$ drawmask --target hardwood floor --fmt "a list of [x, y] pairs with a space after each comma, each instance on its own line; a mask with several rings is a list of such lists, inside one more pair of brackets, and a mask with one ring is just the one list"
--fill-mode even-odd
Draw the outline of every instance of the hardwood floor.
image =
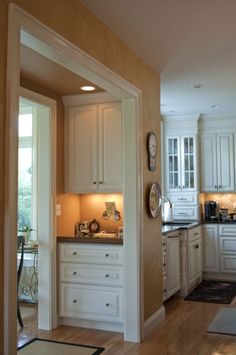
[[218, 310], [222, 307], [232, 307], [236, 306], [236, 301], [234, 300], [231, 305], [223, 305], [199, 302], [184, 301], [178, 297], [174, 297], [165, 303], [166, 313], [166, 320], [145, 339], [141, 344], [137, 344], [129, 342], [124, 342], [122, 334], [118, 333], [93, 330], [81, 328], [65, 326], [61, 326], [52, 331], [43, 331], [37, 329], [36, 317], [29, 317], [24, 320], [25, 326], [18, 334], [18, 346], [35, 337], [65, 341], [75, 343], [106, 347], [103, 355], [108, 354], [116, 355], [120, 354], [137, 355], [236, 355], [236, 336], [230, 336], [215, 334], [210, 334], [205, 331]]

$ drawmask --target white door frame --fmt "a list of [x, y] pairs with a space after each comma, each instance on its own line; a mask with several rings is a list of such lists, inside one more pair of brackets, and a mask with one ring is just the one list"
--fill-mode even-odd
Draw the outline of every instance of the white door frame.
[[[124, 197], [124, 230], [125, 274], [124, 297], [125, 302], [124, 317], [124, 340], [139, 342], [141, 338], [141, 327], [143, 322], [142, 291], [141, 239], [142, 233], [142, 177], [140, 148], [142, 144], [141, 125], [141, 91], [75, 46], [13, 3], [9, 3], [8, 40], [7, 83], [7, 116], [6, 139], [6, 184], [4, 250], [4, 355], [16, 354], [16, 246], [17, 220], [17, 160], [18, 140], [17, 133], [20, 61], [20, 43], [27, 41], [28, 46], [100, 86], [113, 95], [120, 98], [123, 102], [124, 124], [124, 183], [123, 187]], [[52, 272], [56, 280], [56, 266]]]
[[[56, 267], [56, 216], [55, 212], [56, 198], [56, 101], [52, 99], [31, 91], [24, 88], [20, 88], [19, 93], [21, 97], [31, 102], [37, 106], [37, 173], [37, 209], [38, 228], [37, 232], [39, 245], [38, 266], [38, 277], [39, 281], [38, 298], [38, 326], [40, 329], [51, 330], [57, 326], [57, 319], [55, 298], [57, 300], [57, 286], [56, 279], [53, 274]], [[43, 288], [39, 286], [44, 284]]]

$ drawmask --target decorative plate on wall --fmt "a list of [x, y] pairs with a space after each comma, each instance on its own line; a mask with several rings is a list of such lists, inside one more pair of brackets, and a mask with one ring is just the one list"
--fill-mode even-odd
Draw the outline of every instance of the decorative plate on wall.
[[156, 167], [157, 146], [157, 140], [156, 136], [154, 132], [149, 132], [151, 133], [148, 133], [147, 141], [148, 159], [148, 164], [149, 170], [154, 171]]
[[161, 191], [160, 187], [158, 183], [153, 183], [151, 186], [149, 193], [149, 209], [150, 213], [153, 218], [157, 218], [159, 216], [161, 209]]

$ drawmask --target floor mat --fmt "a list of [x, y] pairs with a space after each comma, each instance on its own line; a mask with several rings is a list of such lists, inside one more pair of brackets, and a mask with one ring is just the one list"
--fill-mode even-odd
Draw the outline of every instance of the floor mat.
[[224, 334], [229, 335], [236, 335], [236, 308], [221, 308], [217, 313], [207, 330], [207, 332], [214, 333]]
[[204, 280], [184, 299], [189, 301], [204, 302], [224, 304], [230, 304], [235, 296], [236, 296], [236, 283], [234, 282], [220, 281], [214, 281]]
[[18, 349], [17, 354], [24, 355], [63, 355], [67, 354], [76, 355], [95, 355], [99, 354], [103, 352], [104, 348], [77, 344], [73, 344], [69, 343], [50, 340], [35, 338]]

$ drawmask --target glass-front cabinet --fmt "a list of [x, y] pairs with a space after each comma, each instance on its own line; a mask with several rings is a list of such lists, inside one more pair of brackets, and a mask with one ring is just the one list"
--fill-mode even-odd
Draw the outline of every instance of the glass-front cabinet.
[[196, 136], [168, 136], [166, 142], [166, 150], [167, 154], [166, 159], [166, 188], [168, 192], [181, 191], [192, 191], [196, 190]]

